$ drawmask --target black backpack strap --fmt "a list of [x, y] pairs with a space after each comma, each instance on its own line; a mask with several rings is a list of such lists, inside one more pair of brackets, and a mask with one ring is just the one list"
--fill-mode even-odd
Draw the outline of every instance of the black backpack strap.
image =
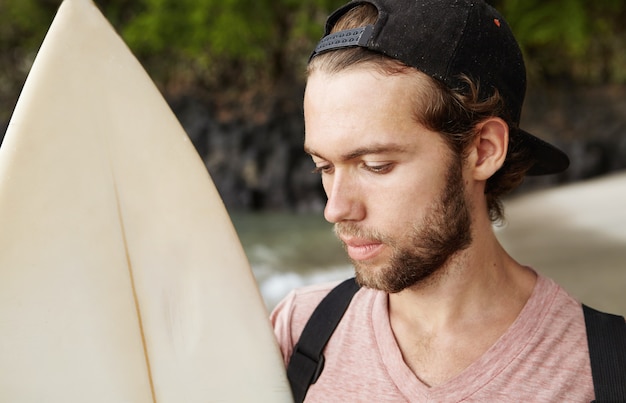
[[622, 316], [604, 313], [583, 305], [589, 350], [596, 402], [626, 402], [626, 322]]
[[341, 283], [330, 291], [315, 309], [305, 326], [298, 342], [295, 346], [287, 370], [287, 376], [290, 383], [294, 399], [296, 403], [303, 401], [310, 385], [316, 382], [322, 372], [324, 365], [323, 350], [348, 307], [354, 295], [360, 288], [353, 277]]

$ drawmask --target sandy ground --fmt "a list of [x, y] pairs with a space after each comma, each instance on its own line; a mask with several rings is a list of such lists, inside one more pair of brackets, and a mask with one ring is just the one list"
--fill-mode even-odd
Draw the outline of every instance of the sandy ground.
[[503, 245], [515, 259], [554, 279], [578, 299], [594, 308], [626, 316], [626, 171], [598, 179], [529, 194], [509, 200], [505, 206], [506, 224], [495, 231]]

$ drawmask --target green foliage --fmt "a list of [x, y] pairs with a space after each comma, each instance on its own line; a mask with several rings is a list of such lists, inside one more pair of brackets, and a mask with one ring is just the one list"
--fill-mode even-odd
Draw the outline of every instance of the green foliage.
[[[235, 104], [253, 91], [261, 97], [287, 97], [293, 95], [284, 90], [302, 85], [302, 75], [309, 53], [321, 35], [324, 21], [329, 12], [342, 4], [344, 0], [94, 0], [166, 94], [195, 92], [200, 93], [223, 94]], [[558, 79], [581, 83], [626, 82], [626, 27], [626, 3], [622, 0], [491, 0], [509, 22], [523, 49], [533, 81]], [[0, 122], [6, 120], [38, 48], [62, 0], [0, 0]]]
[[51, 22], [49, 17], [54, 11], [60, 2], [45, 2], [34, 0], [22, 0], [20, 1], [6, 1], [0, 2], [0, 43], [3, 49], [9, 49], [7, 45], [19, 45], [20, 48], [24, 48], [37, 49], [47, 28]]
[[626, 33], [623, 23], [626, 19], [626, 4], [621, 0], [603, 0], [599, 1], [579, 0], [495, 0], [490, 2], [505, 16], [525, 53], [530, 72], [546, 80], [557, 79], [578, 82], [622, 82], [626, 79], [623, 53], [626, 45]]
[[513, 28], [519, 41], [527, 47], [539, 47], [554, 44], [564, 46], [565, 51], [578, 54], [585, 48], [588, 37], [588, 30], [583, 0], [540, 1], [526, 0], [511, 0], [504, 3], [501, 10]]
[[[213, 81], [226, 82], [236, 85], [264, 79], [274, 81], [281, 79], [280, 75], [286, 74], [302, 60], [305, 46], [310, 46], [320, 34], [323, 15], [328, 11], [324, 1], [307, 0], [303, 1], [286, 0], [280, 1], [262, 0], [141, 0], [142, 9], [120, 29], [130, 47], [142, 57], [149, 58], [154, 55], [166, 54], [181, 62], [178, 67], [182, 70], [191, 69], [211, 85]], [[211, 73], [214, 79], [202, 75], [201, 70]], [[318, 14], [318, 20], [309, 17]], [[293, 51], [290, 58], [285, 54]]]
[[20, 0], [0, 0], [0, 131], [3, 122], [7, 120], [11, 113], [22, 85], [35, 57], [37, 51], [44, 37], [51, 20], [50, 16], [53, 15], [60, 1]]

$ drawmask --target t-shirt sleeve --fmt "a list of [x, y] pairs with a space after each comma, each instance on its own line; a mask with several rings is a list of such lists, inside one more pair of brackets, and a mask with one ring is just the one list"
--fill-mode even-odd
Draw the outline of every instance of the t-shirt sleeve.
[[335, 282], [305, 287], [291, 291], [273, 310], [270, 315], [270, 319], [286, 366], [292, 354], [294, 346], [300, 337], [303, 329], [312, 313], [319, 303], [338, 282]]
[[284, 360], [285, 366], [287, 366], [295, 344], [292, 339], [291, 326], [293, 310], [296, 295], [295, 291], [291, 291], [273, 310], [270, 315], [270, 320]]

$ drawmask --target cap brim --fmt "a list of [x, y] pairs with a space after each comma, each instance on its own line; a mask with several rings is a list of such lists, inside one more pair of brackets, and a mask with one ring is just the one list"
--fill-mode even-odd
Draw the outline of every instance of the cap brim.
[[534, 160], [534, 164], [526, 174], [531, 176], [554, 174], [565, 171], [569, 167], [570, 161], [568, 157], [563, 151], [552, 145], [536, 137], [525, 131], [520, 129], [517, 134], [523, 138], [523, 144], [530, 148], [532, 157]]

